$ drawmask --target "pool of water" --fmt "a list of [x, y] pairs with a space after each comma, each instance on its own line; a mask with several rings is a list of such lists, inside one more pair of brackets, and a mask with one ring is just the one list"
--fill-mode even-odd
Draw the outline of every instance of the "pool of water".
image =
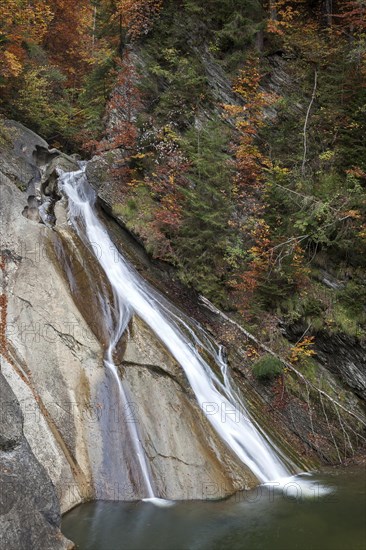
[[[224, 501], [208, 502], [180, 502], [168, 507], [160, 507], [148, 502], [94, 502], [81, 505], [64, 516], [62, 524], [62, 532], [77, 544], [77, 548], [84, 550], [263, 550], [366, 550], [366, 470], [334, 472], [315, 476], [313, 480], [320, 489], [305, 497], [293, 487], [276, 491], [262, 486], [250, 492], [239, 493]], [[322, 486], [330, 488], [328, 494], [320, 496]]]

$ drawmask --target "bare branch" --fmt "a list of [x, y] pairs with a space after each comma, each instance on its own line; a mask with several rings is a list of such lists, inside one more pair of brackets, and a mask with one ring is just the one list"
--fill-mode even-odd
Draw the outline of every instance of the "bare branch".
[[313, 91], [306, 115], [303, 130], [303, 139], [304, 149], [302, 166], [301, 171], [303, 177], [305, 174], [305, 169], [307, 149], [307, 126], [311, 108], [315, 99], [317, 87], [317, 79], [318, 75], [317, 70], [315, 70], [314, 75], [314, 84]]

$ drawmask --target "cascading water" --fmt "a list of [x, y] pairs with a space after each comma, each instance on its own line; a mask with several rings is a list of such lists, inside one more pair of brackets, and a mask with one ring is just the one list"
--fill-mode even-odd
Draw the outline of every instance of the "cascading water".
[[[110, 238], [107, 231], [99, 220], [94, 207], [96, 196], [85, 175], [85, 169], [76, 172], [60, 174], [60, 187], [68, 198], [69, 210], [69, 219], [81, 238], [88, 246], [97, 247], [100, 252], [98, 259], [111, 285], [114, 296], [117, 322], [105, 358], [105, 365], [110, 370], [118, 385], [120, 398], [123, 404], [127, 402], [126, 393], [113, 360], [113, 353], [133, 313], [140, 317], [153, 331], [184, 370], [199, 405], [223, 442], [255, 475], [261, 483], [275, 482], [275, 485], [282, 485], [291, 475], [284, 457], [252, 418], [232, 385], [226, 363], [220, 349], [216, 349], [201, 327], [192, 328], [183, 315], [142, 279], [117, 250]], [[146, 490], [146, 495], [150, 498], [155, 496], [148, 462], [140, 441], [138, 430], [135, 424], [130, 424], [129, 428], [133, 449], [137, 457]], [[202, 349], [213, 358], [221, 373], [221, 377], [214, 372], [205, 358], [196, 349]]]

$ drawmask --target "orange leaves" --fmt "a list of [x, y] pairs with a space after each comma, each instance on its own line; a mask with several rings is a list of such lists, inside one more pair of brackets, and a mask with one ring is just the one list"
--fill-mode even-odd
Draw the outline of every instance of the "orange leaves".
[[34, 2], [17, 0], [3, 0], [1, 8], [0, 31], [0, 54], [2, 57], [2, 65], [0, 69], [0, 75], [6, 78], [16, 77], [21, 74], [26, 56], [25, 44], [31, 42], [40, 43], [44, 37], [48, 27], [53, 17], [51, 9], [45, 0], [35, 0]]
[[49, 24], [53, 17], [52, 10], [45, 0], [26, 1], [16, 0], [3, 0], [1, 12], [1, 29], [0, 34], [12, 41], [18, 43], [21, 39], [38, 43], [42, 40]]
[[241, 305], [245, 308], [257, 286], [262, 274], [268, 270], [269, 227], [260, 215], [263, 211], [263, 205], [259, 203], [258, 194], [262, 187], [264, 178], [263, 169], [268, 161], [260, 150], [256, 142], [257, 133], [263, 122], [263, 110], [269, 103], [267, 95], [260, 90], [261, 75], [259, 69], [259, 59], [255, 56], [251, 56], [244, 67], [240, 72], [234, 83], [233, 89], [244, 101], [244, 105], [239, 106], [225, 105], [224, 109], [227, 115], [235, 119], [239, 137], [235, 149], [236, 174], [234, 179], [233, 190], [240, 216], [247, 221], [239, 229], [252, 244], [248, 251], [248, 261], [245, 271], [236, 275], [236, 281], [233, 285], [235, 290], [239, 291], [241, 295], [240, 299]]
[[346, 171], [347, 174], [356, 178], [363, 179], [365, 179], [366, 181], [366, 173], [359, 167], [357, 165]]
[[122, 27], [126, 29], [129, 37], [131, 40], [135, 40], [144, 34], [147, 34], [150, 30], [156, 17], [159, 15], [162, 4], [162, 0], [118, 0], [116, 4], [117, 13], [121, 20]]
[[90, 31], [92, 19], [92, 7], [89, 0], [81, 0], [77, 2], [70, 0], [32, 0], [3, 0], [2, 5], [0, 27], [0, 52], [4, 61], [0, 70], [0, 75], [6, 78], [17, 77], [22, 73], [25, 63], [29, 60], [28, 47], [31, 43], [45, 46], [51, 62], [56, 64], [60, 68], [69, 76], [70, 82], [73, 86], [83, 75], [81, 69], [90, 57], [90, 46], [91, 42]]
[[236, 105], [224, 104], [222, 106], [226, 114], [226, 118], [234, 117], [237, 118], [244, 115], [244, 110], [245, 112], [246, 107]]
[[282, 36], [284, 35], [284, 31], [281, 27], [280, 22], [275, 20], [270, 19], [270, 20], [267, 21], [267, 25], [266, 29], [268, 33], [275, 34]]
[[50, 59], [55, 63], [68, 75], [69, 83], [75, 86], [75, 82], [80, 81], [90, 60], [90, 51], [92, 43], [90, 32], [92, 25], [93, 12], [91, 3], [87, 0], [79, 0], [77, 3], [72, 0], [53, 0], [51, 6], [53, 15], [53, 19], [45, 34], [44, 43], [50, 55]]
[[357, 210], [349, 210], [344, 213], [344, 215], [345, 217], [355, 219], [360, 219], [362, 218], [362, 214]]
[[23, 66], [22, 61], [22, 57], [23, 57], [22, 53], [17, 55], [8, 49], [3, 52], [4, 59], [3, 57], [3, 64], [1, 70], [1, 75], [7, 78], [11, 76], [17, 77], [21, 74]]
[[264, 109], [273, 103], [277, 99], [274, 95], [263, 92], [260, 88], [261, 75], [259, 69], [259, 59], [255, 56], [251, 56], [248, 60], [244, 68], [240, 72], [234, 83], [233, 88], [236, 93], [241, 96], [245, 103], [243, 106], [231, 105], [223, 105], [226, 115], [236, 120], [236, 126], [240, 133], [239, 142], [236, 147], [237, 181], [237, 186], [246, 189], [249, 187], [258, 187], [261, 183], [263, 179], [263, 168], [268, 162], [257, 146], [256, 141], [256, 137], [259, 129], [264, 123]]
[[302, 360], [306, 358], [314, 356], [316, 353], [312, 348], [314, 344], [314, 337], [312, 336], [303, 338], [292, 347], [290, 354], [290, 362], [293, 364], [297, 363]]
[[250, 302], [251, 298], [264, 274], [267, 273], [270, 263], [269, 247], [271, 242], [270, 239], [270, 228], [263, 218], [254, 221], [254, 226], [250, 232], [250, 236], [255, 244], [247, 251], [250, 259], [246, 269], [239, 277], [239, 281], [234, 286], [235, 289], [241, 292], [241, 307], [245, 309]]

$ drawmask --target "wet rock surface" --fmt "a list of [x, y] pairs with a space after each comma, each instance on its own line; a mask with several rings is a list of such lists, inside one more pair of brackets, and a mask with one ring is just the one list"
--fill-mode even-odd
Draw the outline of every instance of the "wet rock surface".
[[[23, 432], [36, 458], [44, 467], [56, 488], [62, 512], [93, 495], [92, 471], [97, 471], [102, 452], [101, 448], [100, 427], [86, 411], [93, 409], [96, 399], [95, 392], [103, 375], [101, 346], [75, 306], [70, 290], [53, 254], [54, 244], [58, 238], [56, 232], [42, 224], [22, 216], [25, 202], [30, 209], [38, 199], [22, 191], [5, 174], [1, 173], [1, 188], [2, 254], [4, 261], [3, 280], [4, 294], [6, 298], [6, 346], [7, 360], [2, 366], [2, 372], [17, 397], [24, 414]], [[21, 158], [26, 162], [33, 156], [28, 154]], [[14, 156], [13, 165], [15, 170], [18, 157]], [[88, 452], [92, 447], [93, 451], [91, 459]], [[25, 186], [28, 177], [22, 180]]]
[[[25, 202], [29, 209], [37, 207], [39, 199], [22, 191], [3, 173], [1, 213], [4, 229], [3, 246], [7, 256], [5, 275], [8, 304], [7, 318], [8, 330], [7, 340], [11, 361], [4, 364], [3, 373], [16, 395], [25, 414], [23, 432], [35, 457], [45, 469], [56, 488], [63, 512], [88, 498], [121, 499], [128, 500], [145, 496], [138, 486], [124, 491], [123, 476], [127, 466], [120, 463], [125, 432], [120, 425], [110, 426], [109, 412], [116, 407], [116, 384], [103, 367], [103, 346], [109, 336], [97, 325], [103, 322], [99, 293], [110, 301], [110, 291], [93, 259], [93, 254], [80, 243], [66, 222], [65, 205], [63, 199], [56, 202], [57, 219], [54, 228], [22, 215]], [[199, 498], [203, 478], [218, 486], [211, 498], [218, 498], [236, 490], [256, 484], [253, 476], [228, 453], [210, 427], [192, 398], [181, 371], [147, 328], [135, 319], [130, 341], [121, 348], [122, 374], [130, 388], [134, 402], [141, 403], [140, 410], [145, 449], [152, 462], [158, 494], [169, 498], [186, 499]], [[53, 174], [59, 160], [41, 142], [38, 147], [36, 168], [48, 159], [49, 163], [43, 170], [39, 184], [44, 181], [44, 174]], [[66, 167], [74, 168], [72, 159]], [[119, 488], [117, 495], [114, 486], [116, 481]], [[59, 254], [64, 248], [67, 254]], [[156, 443], [162, 438], [162, 446]], [[11, 162], [16, 164], [16, 155]]]
[[176, 500], [222, 498], [240, 489], [249, 489], [257, 484], [256, 478], [222, 443], [198, 405], [187, 380], [180, 367], [141, 320], [135, 317], [130, 327], [130, 335], [126, 342], [121, 368], [121, 375], [135, 401], [134, 418], [140, 427], [143, 446], [150, 463], [158, 494], [163, 497]]
[[10, 550], [66, 550], [75, 546], [60, 533], [61, 516], [59, 504], [55, 489], [45, 470], [36, 459], [23, 433], [23, 417], [20, 406], [4, 376], [0, 373], [0, 498], [0, 519], [1, 547]]

